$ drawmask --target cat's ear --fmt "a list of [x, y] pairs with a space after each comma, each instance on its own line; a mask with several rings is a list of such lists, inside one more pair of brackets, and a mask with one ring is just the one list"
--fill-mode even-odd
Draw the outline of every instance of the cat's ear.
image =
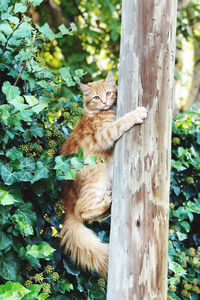
[[90, 87], [89, 86], [85, 84], [79, 83], [79, 86], [82, 92], [85, 94], [89, 93], [90, 89]]
[[109, 71], [105, 80], [106, 83], [113, 85], [115, 84], [114, 80], [114, 76], [112, 72], [110, 71]]

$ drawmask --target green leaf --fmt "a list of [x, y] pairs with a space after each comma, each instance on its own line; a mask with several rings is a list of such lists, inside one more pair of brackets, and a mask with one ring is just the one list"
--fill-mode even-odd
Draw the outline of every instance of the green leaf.
[[62, 155], [58, 156], [56, 156], [55, 159], [56, 164], [55, 165], [54, 169], [59, 169], [60, 171], [64, 171], [68, 172], [70, 169], [70, 163], [69, 165], [70, 159], [67, 159], [66, 156]]
[[29, 224], [32, 226], [34, 226], [36, 223], [36, 214], [34, 210], [33, 206], [31, 202], [28, 202], [21, 205], [20, 206], [16, 211], [16, 214], [21, 215], [23, 219], [24, 220]]
[[70, 73], [70, 69], [69, 67], [65, 67], [60, 69], [59, 68], [59, 72], [63, 79], [66, 83], [68, 87], [73, 86], [77, 85], [76, 84], [73, 80]]
[[56, 174], [58, 179], [61, 180], [74, 180], [76, 178], [77, 170], [73, 169], [71, 169], [67, 172], [63, 171], [62, 172], [58, 170], [57, 170]]
[[174, 273], [179, 275], [180, 276], [186, 275], [186, 271], [182, 266], [177, 263], [173, 261], [172, 260], [169, 256], [168, 258], [169, 270], [173, 271]]
[[75, 23], [71, 22], [73, 23], [70, 23], [70, 24], [72, 31], [77, 31], [77, 27]]
[[8, 5], [10, 1], [11, 0], [3, 0], [5, 1], [0, 1], [0, 10], [5, 11], [7, 10]]
[[29, 158], [25, 157], [27, 158], [22, 158], [20, 161], [20, 168], [23, 169], [21, 168], [28, 170], [28, 171], [32, 171], [36, 169], [35, 168], [36, 166], [33, 158]]
[[1, 231], [0, 234], [0, 250], [3, 250], [7, 248], [13, 243], [11, 239], [9, 238], [7, 234]]
[[77, 157], [73, 157], [71, 160], [71, 162], [72, 166], [76, 169], [82, 169], [84, 165], [83, 164], [83, 163], [79, 161]]
[[38, 6], [44, 1], [42, 0], [33, 0], [32, 3], [32, 5], [37, 6]]
[[13, 37], [17, 39], [26, 38], [30, 38], [32, 33], [33, 28], [32, 27], [29, 23], [25, 22], [23, 22], [13, 34]]
[[50, 41], [54, 40], [56, 36], [54, 32], [52, 31], [47, 23], [44, 24], [44, 25], [40, 27], [38, 25], [38, 30], [42, 33], [43, 33], [45, 37], [47, 37]]
[[1, 175], [3, 180], [6, 185], [10, 185], [14, 183], [17, 179], [17, 177], [16, 172], [11, 172], [13, 171], [12, 167], [4, 165], [1, 168]]
[[31, 258], [42, 259], [49, 260], [51, 259], [53, 254], [55, 251], [49, 244], [45, 243], [46, 244], [34, 245], [29, 245], [26, 247], [25, 256], [28, 258], [33, 257]]
[[48, 178], [49, 176], [49, 172], [48, 168], [44, 165], [43, 164], [42, 162], [37, 162], [37, 169], [34, 174], [32, 181], [32, 183], [33, 183], [41, 179]]
[[7, 101], [10, 101], [15, 98], [15, 97], [20, 95], [20, 89], [18, 87], [14, 86], [13, 86], [9, 83], [11, 82], [5, 81], [3, 84], [2, 90], [3, 92], [6, 96]]
[[40, 102], [35, 98], [37, 97], [31, 96], [25, 96], [25, 98], [28, 104], [31, 106], [38, 104]]
[[39, 104], [31, 108], [32, 110], [33, 111], [38, 114], [39, 113], [45, 108], [48, 106], [47, 103], [41, 100], [37, 103]]
[[84, 70], [82, 69], [79, 69], [75, 70], [75, 72], [76, 76], [81, 77], [83, 76], [84, 72]]
[[38, 299], [38, 296], [43, 286], [44, 285], [35, 284], [33, 284], [28, 287], [28, 288], [30, 292], [27, 294], [25, 299], [27, 300], [31, 300]]
[[9, 149], [6, 153], [6, 155], [9, 159], [14, 160], [20, 160], [23, 156], [23, 155], [22, 151], [18, 149], [15, 147], [11, 148], [13, 149]]
[[1, 43], [5, 44], [7, 40], [2, 32], [0, 32], [0, 42], [3, 42]]
[[8, 35], [12, 34], [13, 31], [10, 25], [7, 21], [1, 21], [0, 26], [0, 32], [2, 32], [6, 35]]
[[178, 231], [176, 232], [178, 233], [176, 233], [178, 237], [179, 241], [183, 241], [183, 240], [187, 239], [187, 235]]
[[190, 226], [188, 222], [187, 221], [183, 221], [180, 223], [183, 228], [184, 228], [186, 232], [190, 232]]
[[1, 277], [5, 280], [11, 280], [15, 281], [18, 280], [19, 275], [20, 265], [15, 255], [11, 252], [10, 252], [5, 255], [1, 256], [0, 257], [0, 268], [1, 272], [0, 273], [0, 277]]
[[[29, 293], [29, 290], [24, 287], [19, 283], [18, 282], [16, 283], [11, 281], [7, 281], [5, 284], [0, 286], [0, 299], [9, 300], [20, 300], [26, 295]], [[31, 300], [30, 297], [29, 299]]]
[[11, 104], [18, 110], [23, 110], [29, 107], [27, 106], [29, 105], [24, 104], [24, 98], [20, 96], [17, 96], [10, 101], [8, 102]]
[[58, 28], [64, 36], [66, 34], [71, 34], [71, 31], [70, 33], [69, 28], [68, 30], [64, 24], [63, 24], [58, 27]]
[[26, 170], [22, 170], [20, 171], [19, 171], [16, 173], [18, 177], [18, 181], [26, 182], [30, 181], [31, 182], [33, 178], [33, 174]]
[[180, 157], [185, 155], [188, 151], [188, 149], [184, 149], [183, 147], [178, 147], [178, 158], [180, 158]]
[[22, 236], [26, 236], [33, 235], [34, 233], [32, 226], [27, 222], [23, 219], [23, 216], [15, 213], [12, 217], [12, 221], [18, 225], [18, 229]]
[[85, 163], [89, 164], [90, 167], [93, 168], [96, 166], [97, 156], [88, 155], [86, 159], [85, 158]]
[[15, 14], [19, 12], [22, 13], [26, 12], [27, 8], [26, 6], [21, 3], [16, 3], [14, 7]]
[[0, 105], [0, 119], [6, 120], [10, 115], [10, 106], [7, 104], [2, 104], [4, 105]]
[[42, 129], [40, 126], [34, 125], [30, 128], [30, 132], [31, 132], [33, 136], [37, 136], [42, 137], [44, 133], [43, 127]]
[[2, 189], [0, 189], [0, 204], [4, 206], [9, 205], [11, 205], [19, 201], [16, 201], [16, 200], [9, 192]]

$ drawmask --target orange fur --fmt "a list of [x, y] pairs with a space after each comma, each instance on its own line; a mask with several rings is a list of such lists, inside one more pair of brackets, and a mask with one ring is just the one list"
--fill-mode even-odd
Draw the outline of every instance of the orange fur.
[[139, 107], [118, 120], [115, 120], [116, 116], [115, 106], [116, 90], [112, 73], [110, 71], [105, 80], [101, 80], [84, 85], [80, 84], [84, 97], [84, 115], [66, 141], [62, 147], [61, 154], [68, 155], [77, 152], [82, 146], [85, 159], [88, 154], [95, 155], [104, 159], [104, 163], [97, 163], [94, 169], [86, 166], [78, 172], [75, 181], [65, 181], [63, 190], [63, 194], [65, 214], [65, 220], [61, 232], [62, 239], [61, 246], [65, 246], [65, 251], [70, 252], [73, 260], [88, 270], [96, 269], [97, 272], [107, 274], [108, 256], [108, 244], [102, 243], [98, 237], [89, 229], [82, 224], [86, 221], [90, 222], [96, 219], [101, 219], [109, 208], [111, 201], [110, 193], [112, 181], [112, 174], [113, 152], [114, 143], [128, 130], [136, 124], [141, 124], [147, 115], [145, 107]]

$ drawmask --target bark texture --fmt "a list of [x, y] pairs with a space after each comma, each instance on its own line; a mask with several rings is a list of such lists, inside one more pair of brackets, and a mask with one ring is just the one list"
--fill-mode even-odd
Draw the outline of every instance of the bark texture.
[[171, 125], [174, 73], [175, 39], [176, 1], [158, 0], [139, 1], [135, 0], [122, 0], [122, 27], [118, 97], [118, 116], [120, 117], [139, 106], [145, 106], [148, 111], [148, 116], [144, 123], [133, 128], [116, 143], [115, 155], [112, 213], [108, 285], [107, 300], [165, 300], [167, 296], [167, 261], [168, 239], [168, 220], [171, 138]]

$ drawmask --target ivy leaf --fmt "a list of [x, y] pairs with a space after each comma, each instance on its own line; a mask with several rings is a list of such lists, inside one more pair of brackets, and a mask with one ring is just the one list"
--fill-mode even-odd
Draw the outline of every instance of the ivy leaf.
[[5, 280], [10, 280], [17, 281], [18, 279], [19, 274], [20, 266], [16, 257], [12, 252], [10, 252], [5, 255], [1, 256], [0, 257], [0, 268], [1, 272], [0, 273], [0, 277], [1, 277]]
[[42, 2], [44, 0], [33, 0], [32, 3], [33, 6], [39, 6]]
[[71, 169], [67, 172], [63, 172], [62, 170], [62, 173], [59, 169], [57, 172], [57, 178], [60, 180], [74, 180], [76, 178], [77, 170], [75, 169]]
[[77, 31], [77, 27], [75, 23], [71, 22], [73, 23], [70, 23], [71, 28], [73, 31]]
[[27, 289], [19, 283], [18, 282], [16, 283], [11, 281], [7, 281], [5, 284], [0, 286], [0, 299], [4, 299], [6, 300], [13, 299], [18, 300], [22, 299], [26, 295], [29, 293], [29, 289]]
[[10, 115], [10, 106], [7, 104], [2, 104], [4, 105], [0, 105], [0, 115], [1, 119], [7, 119]]
[[14, 148], [10, 149], [6, 152], [6, 156], [12, 160], [20, 160], [23, 156], [23, 155], [22, 151], [16, 148], [17, 147], [12, 147]]
[[23, 168], [29, 171], [31, 171], [35, 170], [35, 163], [33, 158], [29, 158], [25, 157], [27, 158], [22, 158], [20, 161], [20, 168]]
[[72, 34], [69, 30], [69, 28], [68, 30], [64, 24], [60, 25], [58, 28], [61, 32], [63, 35], [68, 34], [68, 35], [72, 35]]
[[15, 203], [16, 202], [18, 202], [9, 192], [2, 189], [0, 189], [0, 204], [4, 206], [9, 205], [11, 205]]
[[83, 69], [79, 69], [75, 70], [75, 72], [76, 76], [81, 77], [82, 77], [84, 73]]
[[17, 172], [18, 177], [18, 181], [19, 181], [25, 182], [32, 181], [33, 177], [33, 174], [26, 170], [22, 170]]
[[18, 225], [17, 228], [18, 229], [22, 236], [26, 236], [33, 235], [34, 233], [32, 226], [25, 221], [21, 215], [15, 214], [12, 217], [12, 221]]
[[49, 174], [49, 171], [47, 167], [43, 165], [43, 163], [41, 162], [37, 162], [37, 169], [34, 174], [32, 181], [32, 183], [33, 183], [41, 179], [48, 178]]
[[64, 68], [60, 68], [59, 71], [60, 74], [63, 79], [66, 83], [68, 87], [73, 86], [77, 85], [76, 84], [73, 80], [70, 73], [70, 68], [68, 67], [62, 67]]
[[10, 1], [11, 0], [3, 0], [5, 1], [0, 1], [0, 10], [5, 11], [7, 10], [8, 5]]
[[17, 96], [10, 101], [8, 102], [11, 104], [18, 110], [23, 110], [29, 107], [27, 106], [29, 105], [24, 104], [24, 98], [20, 96]]
[[66, 160], [66, 156], [62, 155], [58, 156], [55, 159], [56, 164], [55, 165], [54, 169], [58, 169], [59, 170], [68, 172], [70, 170], [70, 166], [69, 162], [70, 162], [69, 158], [67, 159]]
[[43, 33], [45, 37], [47, 37], [51, 42], [54, 38], [55, 39], [56, 36], [54, 32], [52, 31], [47, 23], [44, 24], [44, 25], [40, 27], [38, 25], [38, 30], [42, 33]]
[[13, 31], [10, 25], [7, 21], [1, 21], [0, 26], [0, 32], [2, 32], [6, 35], [8, 35], [12, 34]]
[[20, 215], [21, 217], [22, 215], [23, 220], [24, 220], [29, 224], [32, 226], [34, 226], [36, 223], [36, 213], [34, 211], [33, 206], [31, 202], [27, 202], [22, 205], [16, 210], [16, 214]]
[[31, 132], [33, 136], [37, 136], [42, 137], [44, 132], [43, 128], [39, 127], [41, 126], [34, 125], [30, 128], [30, 132]]
[[5, 81], [3, 84], [2, 90], [5, 95], [6, 95], [6, 99], [9, 101], [10, 101], [17, 96], [21, 95], [20, 94], [20, 89], [18, 87], [14, 86], [13, 86], [9, 83], [11, 82]]
[[29, 23], [25, 22], [23, 22], [13, 34], [13, 37], [16, 39], [26, 38], [30, 38], [32, 33], [33, 28], [32, 27]]
[[174, 273], [179, 275], [180, 276], [186, 275], [186, 271], [182, 266], [177, 263], [173, 261], [172, 260], [169, 256], [168, 259], [169, 270], [173, 271]]
[[39, 101], [35, 98], [37, 97], [31, 96], [25, 96], [25, 98], [28, 104], [31, 106], [38, 104]]
[[71, 162], [72, 166], [76, 169], [82, 169], [84, 165], [83, 164], [83, 163], [79, 161], [77, 157], [73, 157], [71, 160]]
[[33, 112], [34, 111], [36, 113], [38, 113], [42, 111], [42, 110], [48, 106], [47, 103], [41, 100], [37, 103], [39, 104], [31, 108]]
[[93, 168], [96, 166], [97, 156], [88, 155], [86, 159], [85, 158], [85, 163], [89, 164], [90, 167]]
[[1, 168], [1, 175], [3, 180], [6, 185], [10, 185], [14, 183], [17, 179], [17, 177], [16, 172], [12, 172], [13, 170], [14, 169], [10, 166], [3, 165]]
[[3, 42], [1, 43], [5, 44], [7, 40], [2, 32], [0, 32], [0, 42]]
[[183, 221], [182, 220], [181, 225], [185, 230], [186, 232], [190, 232], [190, 225], [187, 221]]
[[11, 239], [10, 239], [6, 233], [2, 232], [0, 232], [0, 250], [3, 250], [7, 248], [13, 243]]
[[38, 295], [40, 292], [43, 286], [44, 285], [35, 284], [31, 284], [28, 288], [30, 292], [26, 295], [26, 300], [29, 300], [38, 299]]
[[27, 6], [26, 6], [21, 3], [16, 3], [14, 7], [15, 14], [19, 12], [22, 13], [26, 12], [27, 8]]

